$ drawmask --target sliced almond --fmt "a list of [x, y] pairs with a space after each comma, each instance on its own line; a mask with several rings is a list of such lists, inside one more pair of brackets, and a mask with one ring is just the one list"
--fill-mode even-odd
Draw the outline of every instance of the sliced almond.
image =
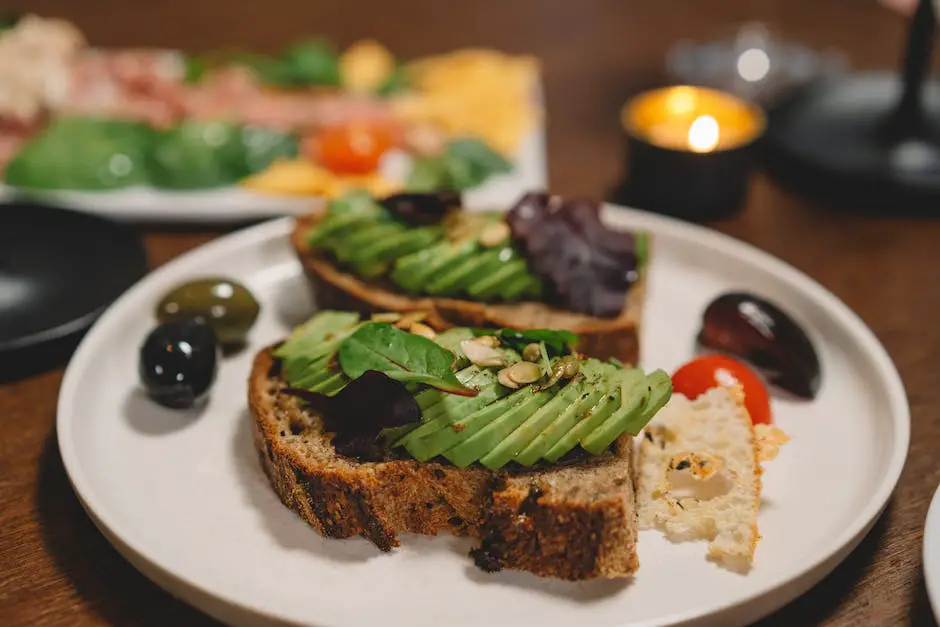
[[481, 245], [488, 248], [496, 246], [502, 243], [509, 238], [510, 234], [509, 226], [505, 222], [499, 221], [488, 225], [482, 230], [479, 240]]
[[419, 322], [416, 322], [409, 327], [409, 332], [413, 334], [419, 335], [433, 340], [437, 335], [435, 331], [429, 326]]
[[522, 385], [532, 383], [540, 379], [542, 375], [541, 367], [533, 363], [524, 361], [515, 363], [504, 369], [507, 373], [509, 379], [518, 384]]
[[521, 386], [519, 384], [511, 379], [509, 375], [509, 368], [504, 368], [498, 372], [497, 377], [499, 383], [505, 387], [512, 389], [517, 389]]
[[470, 361], [472, 363], [479, 366], [503, 366], [508, 365], [509, 361], [504, 352], [476, 341], [475, 339], [462, 341], [460, 345], [464, 353]]
[[371, 320], [375, 322], [384, 323], [396, 323], [402, 318], [402, 314], [395, 312], [386, 312], [382, 313], [376, 313], [371, 316]]

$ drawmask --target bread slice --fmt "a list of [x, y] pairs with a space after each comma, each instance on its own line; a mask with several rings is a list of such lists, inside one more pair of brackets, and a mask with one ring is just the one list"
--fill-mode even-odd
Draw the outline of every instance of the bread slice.
[[715, 387], [693, 401], [677, 393], [647, 427], [640, 445], [637, 498], [640, 529], [659, 529], [672, 541], [708, 540], [708, 558], [733, 571], [746, 572], [750, 568], [759, 537], [757, 521], [761, 489], [762, 462], [773, 458], [786, 438], [780, 430], [766, 425], [753, 426], [743, 403], [743, 395], [739, 388]]
[[365, 314], [387, 311], [400, 312], [417, 311], [428, 312], [432, 326], [443, 329], [452, 326], [497, 327], [525, 329], [544, 328], [569, 330], [580, 335], [579, 352], [603, 360], [613, 357], [627, 364], [639, 364], [639, 334], [645, 290], [644, 275], [629, 290], [622, 314], [615, 318], [600, 318], [557, 308], [538, 302], [492, 304], [449, 298], [412, 297], [386, 284], [365, 281], [340, 269], [328, 260], [317, 256], [308, 243], [308, 235], [326, 215], [326, 207], [297, 219], [291, 242], [313, 285], [319, 308], [356, 311]]
[[639, 567], [635, 547], [637, 537], [632, 468], [633, 438], [622, 436], [609, 453], [543, 469], [494, 472], [478, 466], [461, 469], [445, 463], [422, 463], [405, 458], [378, 462], [360, 462], [337, 454], [317, 415], [300, 408], [295, 397], [281, 393], [284, 387], [271, 348], [256, 355], [249, 381], [249, 398], [255, 445], [264, 470], [280, 499], [323, 536], [341, 539], [361, 534], [385, 552], [399, 545], [397, 534], [404, 532], [433, 535], [443, 532], [480, 538], [481, 545], [472, 553], [483, 570], [513, 569], [569, 580], [629, 577]]

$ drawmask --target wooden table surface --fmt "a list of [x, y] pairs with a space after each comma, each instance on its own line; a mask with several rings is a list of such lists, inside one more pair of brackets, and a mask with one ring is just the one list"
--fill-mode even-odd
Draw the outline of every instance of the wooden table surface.
[[[579, 0], [479, 0], [461, 3], [428, 0], [312, 2], [297, 0], [161, 0], [155, 3], [114, 0], [24, 0], [4, 3], [9, 7], [73, 19], [95, 44], [177, 47], [194, 51], [239, 44], [270, 52], [292, 38], [323, 32], [343, 45], [362, 35], [376, 36], [405, 58], [470, 45], [486, 45], [542, 57], [547, 96], [550, 179], [556, 192], [603, 195], [621, 168], [616, 112], [627, 95], [662, 74], [664, 54], [676, 40], [727, 35], [741, 19], [767, 18], [778, 34], [818, 48], [844, 49], [854, 67], [886, 69], [895, 66], [905, 34], [902, 20], [871, 0]], [[811, 275], [857, 311], [885, 345], [904, 378], [913, 411], [913, 435], [908, 462], [891, 505], [867, 539], [834, 573], [803, 597], [760, 624], [764, 625], [932, 625], [920, 563], [923, 521], [940, 473], [935, 454], [940, 438], [940, 332], [934, 307], [940, 304], [940, 282], [936, 276], [940, 222], [850, 217], [834, 214], [796, 198], [758, 174], [743, 214], [713, 227], [765, 249]], [[0, 386], [0, 625], [210, 625], [214, 622], [169, 596], [130, 567], [96, 531], [71, 490], [58, 454], [54, 425], [56, 401], [62, 370]], [[153, 267], [221, 234], [219, 230], [143, 229]]]

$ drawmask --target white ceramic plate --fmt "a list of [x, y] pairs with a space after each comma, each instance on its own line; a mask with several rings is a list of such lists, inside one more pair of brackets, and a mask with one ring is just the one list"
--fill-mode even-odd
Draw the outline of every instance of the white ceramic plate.
[[[166, 589], [220, 619], [238, 625], [297, 624], [333, 627], [374, 624], [415, 627], [521, 625], [596, 627], [687, 624], [742, 625], [769, 613], [809, 589], [851, 551], [872, 526], [892, 493], [907, 454], [910, 420], [904, 389], [890, 358], [860, 319], [820, 285], [778, 260], [715, 232], [636, 211], [612, 210], [608, 217], [618, 226], [650, 229], [656, 236], [643, 338], [643, 366], [673, 369], [690, 358], [702, 308], [716, 293], [735, 288], [752, 289], [785, 306], [807, 329], [819, 350], [824, 373], [822, 392], [812, 404], [774, 399], [775, 419], [793, 438], [766, 471], [756, 565], [748, 577], [727, 572], [706, 561], [703, 543], [671, 545], [655, 532], [642, 532], [639, 544], [641, 568], [633, 583], [610, 581], [572, 584], [516, 573], [482, 574], [466, 556], [467, 543], [451, 538], [404, 537], [402, 548], [386, 556], [363, 539], [323, 540], [280, 503], [267, 485], [252, 447], [246, 405], [246, 380], [253, 351], [276, 340], [309, 315], [311, 306], [299, 264], [286, 246], [290, 220], [272, 222], [223, 238], [164, 266], [129, 291], [107, 311], [84, 340], [68, 368], [59, 398], [58, 438], [65, 467], [85, 507], [105, 535], [138, 568]], [[198, 415], [170, 412], [148, 402], [136, 387], [137, 347], [151, 327], [154, 302], [170, 286], [201, 274], [225, 274], [246, 283], [264, 305], [247, 351], [224, 362], [209, 405]]]
[[930, 603], [935, 617], [940, 621], [940, 487], [938, 487], [930, 504], [925, 524], [923, 544], [923, 566], [925, 585]]
[[[321, 201], [316, 198], [264, 194], [237, 187], [190, 191], [170, 191], [144, 187], [136, 187], [108, 192], [58, 191], [30, 191], [30, 197], [57, 205], [107, 216], [117, 220], [138, 222], [217, 223], [238, 222], [301, 214], [310, 210], [312, 204]], [[526, 191], [546, 188], [547, 181], [544, 128], [539, 128], [524, 140], [514, 161], [514, 170], [508, 174], [495, 176], [480, 187], [467, 191], [464, 195], [464, 203], [470, 208], [489, 208], [508, 205]], [[402, 180], [407, 172], [405, 160], [401, 155], [395, 155], [382, 170], [397, 180]], [[12, 199], [25, 193], [0, 183], [0, 201]]]

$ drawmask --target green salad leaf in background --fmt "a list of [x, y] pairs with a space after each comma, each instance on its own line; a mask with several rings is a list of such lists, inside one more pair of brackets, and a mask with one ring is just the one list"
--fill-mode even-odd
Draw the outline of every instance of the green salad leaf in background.
[[174, 189], [199, 189], [230, 185], [249, 175], [264, 169], [277, 158], [297, 155], [297, 141], [293, 136], [274, 131], [225, 123], [205, 123], [187, 122], [169, 130], [157, 131], [139, 123], [105, 119], [75, 117], [55, 119], [46, 130], [27, 144], [14, 156], [5, 173], [5, 182], [18, 188], [108, 190], [137, 185]]
[[264, 84], [283, 87], [338, 86], [341, 82], [338, 52], [326, 39], [317, 38], [297, 42], [277, 55], [267, 55], [259, 53], [237, 50], [219, 51], [186, 56], [186, 80], [191, 83], [199, 83], [211, 70], [230, 65], [243, 67], [251, 71]]
[[54, 119], [45, 130], [29, 142], [15, 155], [6, 168], [4, 177], [8, 184], [25, 188], [106, 190], [146, 184], [148, 180], [146, 155], [153, 138], [153, 130], [140, 123], [108, 119], [63, 117]]
[[296, 43], [283, 52], [279, 58], [283, 65], [288, 84], [297, 86], [314, 85], [326, 85], [337, 86], [341, 83], [338, 52], [326, 39], [317, 38]]
[[220, 122], [206, 123], [186, 122], [173, 129], [156, 133], [149, 161], [150, 183], [156, 187], [179, 189], [196, 189], [230, 185], [245, 177], [266, 168], [277, 158], [295, 156], [297, 152], [297, 141], [292, 136], [269, 130]]
[[[212, 70], [227, 66], [240, 66], [250, 70], [263, 84], [287, 88], [301, 88], [318, 86], [337, 87], [342, 86], [342, 74], [340, 66], [340, 56], [335, 46], [326, 38], [318, 37], [298, 41], [274, 56], [239, 50], [224, 50], [186, 56], [186, 82], [199, 83]], [[388, 96], [407, 88], [406, 74], [402, 63], [397, 63], [393, 72], [375, 92], [381, 96]]]

